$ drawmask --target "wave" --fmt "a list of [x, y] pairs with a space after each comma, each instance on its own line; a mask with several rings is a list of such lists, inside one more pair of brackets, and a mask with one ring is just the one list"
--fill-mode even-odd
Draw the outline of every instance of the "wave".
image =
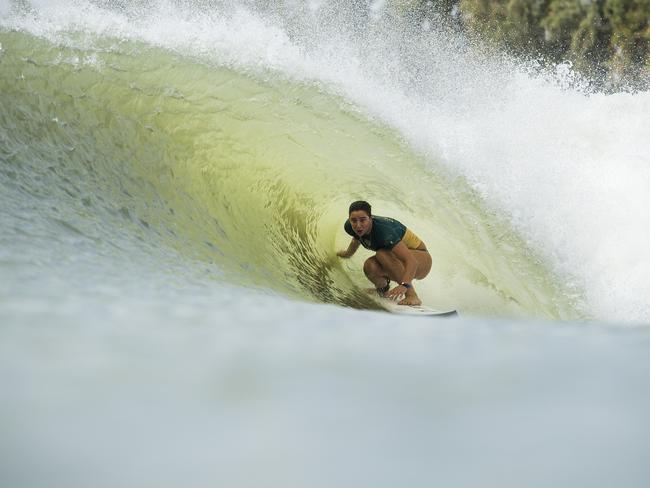
[[[341, 228], [349, 201], [360, 198], [370, 200], [378, 213], [397, 217], [415, 230], [434, 251], [434, 271], [421, 288], [427, 300], [479, 314], [508, 314], [566, 318], [592, 316], [643, 320], [649, 316], [643, 293], [650, 255], [638, 246], [648, 228], [635, 214], [644, 204], [648, 168], [642, 163], [643, 109], [648, 94], [606, 96], [587, 92], [562, 71], [540, 78], [506, 60], [484, 59], [453, 34], [424, 35], [377, 7], [351, 13], [337, 4], [297, 7], [279, 3], [263, 8], [253, 3], [215, 2], [207, 7], [188, 2], [158, 2], [152, 10], [117, 3], [57, 2], [23, 8], [3, 6], [0, 60], [2, 67], [3, 184], [23, 185], [26, 194], [53, 193], [70, 212], [62, 220], [96, 239], [110, 241], [116, 234], [176, 249], [192, 259], [214, 263], [225, 273], [217, 278], [267, 288], [299, 298], [370, 308], [362, 292], [361, 257], [351, 263], [338, 263], [332, 252], [347, 243]], [[601, 227], [613, 230], [598, 237]]]
[[399, 218], [415, 229], [435, 251], [436, 269], [422, 293], [477, 313], [510, 313], [564, 317], [576, 313], [547, 273], [506, 226], [482, 211], [474, 194], [460, 182], [435, 173], [387, 127], [371, 123], [347, 102], [310, 86], [274, 79], [260, 80], [223, 68], [209, 66], [142, 44], [102, 38], [92, 50], [81, 50], [54, 45], [24, 33], [3, 33], [3, 139], [9, 153], [3, 156], [4, 172], [28, 194], [50, 194], [64, 213], [61, 221], [98, 241], [110, 241], [117, 233], [176, 249], [189, 258], [216, 264], [226, 274], [215, 278], [268, 288], [305, 299], [369, 308], [373, 304], [359, 289], [363, 283], [358, 261], [345, 270], [332, 254], [346, 243], [342, 228], [348, 202], [362, 197], [372, 201], [376, 209]]

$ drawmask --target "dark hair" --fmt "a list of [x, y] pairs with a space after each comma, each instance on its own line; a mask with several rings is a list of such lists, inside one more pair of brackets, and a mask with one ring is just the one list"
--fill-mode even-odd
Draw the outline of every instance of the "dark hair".
[[370, 217], [371, 215], [371, 206], [368, 202], [364, 201], [356, 201], [352, 203], [351, 202], [349, 209], [349, 214], [353, 212], [354, 211], [365, 211]]

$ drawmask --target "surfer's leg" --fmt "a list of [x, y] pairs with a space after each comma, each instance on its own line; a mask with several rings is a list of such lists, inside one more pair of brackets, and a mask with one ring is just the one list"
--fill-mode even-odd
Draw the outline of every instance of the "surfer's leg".
[[[415, 279], [421, 280], [425, 278], [430, 272], [432, 265], [432, 259], [430, 254], [425, 250], [411, 250], [411, 253], [415, 258], [418, 264], [416, 270]], [[407, 291], [404, 299], [399, 302], [400, 305], [421, 305], [421, 300], [413, 287]]]
[[[378, 261], [388, 277], [398, 283], [402, 281], [405, 269], [403, 264], [392, 251], [384, 250], [378, 250], [376, 256]], [[411, 253], [417, 262], [417, 266], [415, 275], [415, 279], [422, 279], [427, 276], [430, 271], [432, 263], [431, 256], [427, 251], [421, 250], [410, 250]], [[398, 303], [402, 305], [419, 305], [422, 303], [418, 296], [412, 283], [412, 286], [406, 290], [404, 299]]]
[[366, 276], [375, 286], [376, 289], [381, 293], [388, 291], [387, 287], [389, 282], [386, 273], [374, 255], [373, 257], [367, 259], [364, 263], [363, 269]]
[[426, 277], [429, 273], [431, 269], [432, 265], [432, 260], [431, 256], [427, 251], [421, 250], [410, 250], [411, 253], [415, 258], [418, 263], [415, 279], [421, 280]]
[[[399, 283], [403, 278], [405, 268], [403, 264], [392, 251], [384, 250], [378, 250], [376, 256], [379, 263], [389, 278]], [[426, 277], [430, 272], [432, 265], [432, 260], [431, 256], [427, 251], [419, 250], [408, 250], [415, 259], [417, 263], [416, 272], [414, 278], [420, 280]]]
[[375, 259], [378, 265], [382, 270], [383, 274], [392, 280], [398, 283], [402, 281], [405, 269], [402, 263], [392, 251], [381, 249], [376, 252]]

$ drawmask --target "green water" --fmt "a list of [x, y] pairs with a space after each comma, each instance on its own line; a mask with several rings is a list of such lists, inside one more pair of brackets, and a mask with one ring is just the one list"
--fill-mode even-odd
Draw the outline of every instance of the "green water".
[[436, 163], [412, 151], [391, 128], [368, 119], [358, 108], [318, 86], [293, 82], [271, 73], [244, 73], [144, 45], [115, 39], [80, 40], [80, 48], [60, 46], [23, 33], [0, 31], [0, 184], [25, 199], [17, 204], [59, 221], [62, 231], [85, 237], [95, 246], [99, 257], [130, 241], [177, 250], [193, 267], [205, 263], [219, 270], [214, 279], [271, 290], [294, 298], [366, 308], [375, 306], [361, 290], [367, 284], [360, 267], [369, 254], [361, 250], [351, 261], [340, 262], [334, 251], [347, 246], [349, 237], [341, 230], [350, 200], [370, 200], [376, 214], [396, 217], [417, 233], [431, 250], [434, 264], [431, 274], [417, 289], [429, 305], [455, 308], [470, 314], [582, 318], [577, 292], [566, 289], [496, 214], [489, 212], [461, 179], [451, 177]]

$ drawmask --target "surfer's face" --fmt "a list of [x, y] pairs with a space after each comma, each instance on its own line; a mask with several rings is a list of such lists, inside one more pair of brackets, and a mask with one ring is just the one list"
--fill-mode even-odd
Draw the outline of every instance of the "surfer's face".
[[354, 231], [358, 236], [362, 236], [370, 232], [372, 225], [372, 219], [365, 211], [361, 210], [357, 210], [350, 213], [349, 218], [350, 223]]

